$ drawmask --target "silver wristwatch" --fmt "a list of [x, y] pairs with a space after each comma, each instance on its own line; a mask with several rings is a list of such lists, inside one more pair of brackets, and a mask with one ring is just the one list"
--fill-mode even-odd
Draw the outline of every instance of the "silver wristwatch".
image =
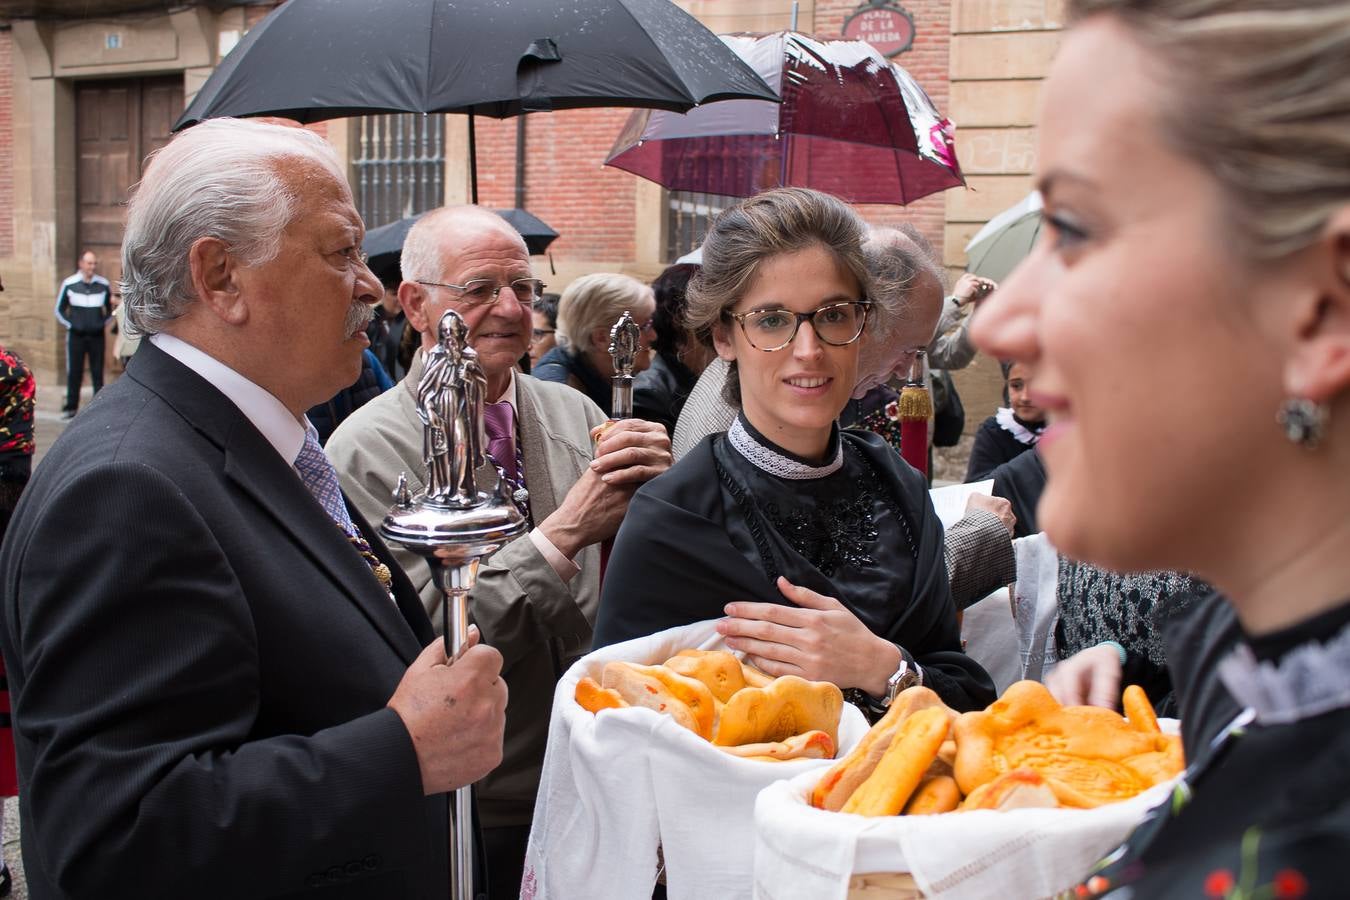
[[882, 698], [873, 698], [872, 703], [880, 709], [888, 709], [898, 694], [905, 689], [921, 684], [921, 675], [917, 666], [911, 666], [906, 655], [902, 651], [900, 664], [896, 671], [888, 678], [885, 693]]

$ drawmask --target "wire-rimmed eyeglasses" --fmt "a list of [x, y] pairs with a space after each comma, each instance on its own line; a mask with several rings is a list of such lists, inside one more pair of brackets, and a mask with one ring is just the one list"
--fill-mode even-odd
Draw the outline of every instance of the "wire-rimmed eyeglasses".
[[857, 340], [864, 330], [872, 303], [866, 299], [828, 304], [806, 313], [796, 312], [780, 307], [757, 309], [741, 313], [726, 313], [739, 323], [746, 338], [753, 348], [768, 352], [779, 351], [793, 342], [803, 321], [810, 321], [816, 334], [822, 342], [834, 346], [845, 346]]
[[484, 305], [495, 302], [503, 288], [509, 288], [519, 303], [531, 305], [542, 296], [545, 285], [541, 280], [533, 278], [519, 278], [506, 283], [499, 282], [492, 279], [474, 279], [462, 285], [417, 280], [420, 285], [444, 288], [459, 292], [458, 300], [469, 306]]

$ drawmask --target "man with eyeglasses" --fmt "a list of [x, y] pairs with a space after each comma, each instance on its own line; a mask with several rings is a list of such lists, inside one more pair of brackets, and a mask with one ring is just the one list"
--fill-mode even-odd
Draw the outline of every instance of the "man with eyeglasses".
[[[555, 682], [572, 660], [589, 650], [599, 594], [599, 543], [615, 534], [635, 489], [670, 466], [669, 439], [663, 427], [634, 419], [614, 424], [593, 450], [589, 431], [606, 420], [605, 414], [580, 392], [518, 373], [514, 367], [531, 343], [532, 309], [544, 286], [532, 274], [527, 247], [510, 225], [490, 210], [460, 205], [427, 213], [410, 231], [402, 252], [399, 296], [410, 325], [422, 333], [424, 350], [433, 345], [435, 324], [447, 308], [462, 315], [486, 378], [488, 453], [516, 489], [532, 526], [530, 532], [484, 562], [470, 598], [471, 615], [488, 643], [504, 655], [503, 675], [510, 689], [503, 763], [478, 785], [478, 800], [489, 864], [490, 897], [517, 897], [544, 751]], [[334, 433], [326, 448], [339, 471], [344, 491], [364, 514], [377, 520], [389, 506], [400, 472], [407, 472], [412, 490], [422, 489], [422, 428], [413, 399], [424, 364], [420, 352], [400, 385], [358, 410]], [[412, 553], [394, 551], [431, 611], [442, 602], [425, 562]]]

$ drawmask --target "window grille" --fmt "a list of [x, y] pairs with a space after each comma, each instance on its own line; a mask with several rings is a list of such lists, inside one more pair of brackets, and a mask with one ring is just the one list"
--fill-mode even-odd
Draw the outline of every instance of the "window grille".
[[700, 246], [715, 216], [740, 200], [736, 197], [683, 191], [668, 191], [667, 214], [667, 239], [666, 256], [669, 263]]
[[376, 227], [441, 206], [443, 201], [445, 115], [390, 114], [362, 117], [359, 121], [359, 140], [354, 164], [358, 209], [368, 229]]

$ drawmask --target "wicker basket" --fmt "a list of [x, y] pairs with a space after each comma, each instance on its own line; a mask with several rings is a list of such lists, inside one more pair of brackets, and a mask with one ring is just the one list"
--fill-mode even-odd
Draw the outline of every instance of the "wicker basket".
[[870, 873], [851, 877], [849, 884], [848, 900], [920, 900], [924, 896], [911, 875], [907, 873]]

